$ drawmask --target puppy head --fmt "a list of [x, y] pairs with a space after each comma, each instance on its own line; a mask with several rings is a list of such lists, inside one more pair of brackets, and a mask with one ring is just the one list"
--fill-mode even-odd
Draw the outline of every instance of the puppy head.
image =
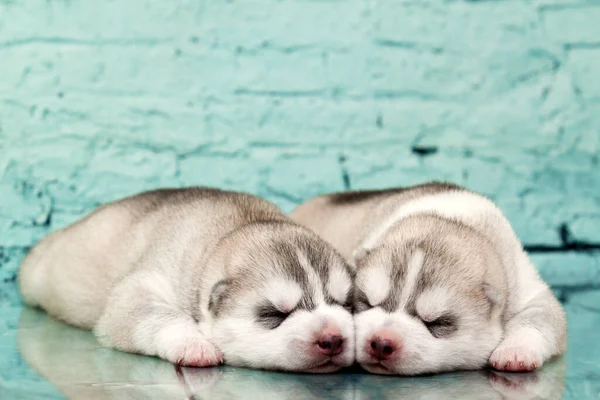
[[385, 238], [376, 248], [358, 253], [354, 300], [356, 335], [357, 361], [368, 371], [378, 373], [410, 375], [462, 369], [477, 369], [483, 367], [502, 336], [501, 314], [503, 310], [502, 281], [496, 275], [500, 268], [500, 261], [491, 244], [467, 227], [435, 221], [419, 221], [431, 225], [429, 229], [425, 226], [419, 231], [417, 226], [406, 226]]
[[224, 354], [225, 362], [232, 365], [266, 369], [312, 372], [330, 372], [352, 364], [354, 360], [354, 327], [351, 313], [352, 299], [352, 272], [342, 257], [323, 241], [306, 229], [287, 223], [272, 225], [266, 229], [250, 229], [236, 240], [235, 245], [227, 246], [230, 253], [225, 263], [227, 279], [214, 284], [209, 304], [209, 311], [213, 317], [212, 334], [213, 341]]

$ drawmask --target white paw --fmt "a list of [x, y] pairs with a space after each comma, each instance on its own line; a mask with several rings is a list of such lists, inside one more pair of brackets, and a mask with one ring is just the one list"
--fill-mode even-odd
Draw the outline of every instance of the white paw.
[[508, 371], [517, 372], [532, 371], [542, 366], [543, 360], [537, 351], [531, 348], [523, 346], [503, 344], [496, 348], [490, 357], [489, 362], [492, 367], [501, 371]]
[[203, 367], [215, 366], [221, 364], [223, 361], [223, 357], [219, 350], [211, 343], [199, 335], [198, 337], [191, 337], [182, 342], [172, 344], [166, 351], [165, 358], [172, 363], [184, 366]]
[[178, 327], [171, 327], [163, 330], [156, 336], [156, 341], [159, 357], [167, 360], [172, 363], [184, 366], [202, 367], [215, 366], [223, 363], [223, 355], [212, 343], [203, 337], [201, 333], [194, 329], [182, 329]]

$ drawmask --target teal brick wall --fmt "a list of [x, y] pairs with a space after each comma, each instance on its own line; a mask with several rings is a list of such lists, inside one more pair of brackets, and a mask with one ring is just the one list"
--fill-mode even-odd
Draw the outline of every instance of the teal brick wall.
[[18, 302], [13, 278], [26, 249], [44, 235], [78, 219], [100, 203], [159, 186], [211, 185], [248, 191], [268, 198], [288, 211], [305, 198], [327, 191], [407, 185], [434, 179], [448, 179], [484, 193], [501, 204], [544, 275], [563, 298], [600, 287], [600, 257], [600, 2], [577, 0], [499, 1], [291, 0], [219, 1], [215, 0], [163, 1], [0, 0], [0, 304]]

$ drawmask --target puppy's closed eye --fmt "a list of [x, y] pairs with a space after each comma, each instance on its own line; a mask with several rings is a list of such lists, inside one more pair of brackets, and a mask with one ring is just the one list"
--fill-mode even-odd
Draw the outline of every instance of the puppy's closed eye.
[[267, 329], [276, 329], [292, 314], [293, 310], [286, 312], [280, 310], [270, 303], [266, 303], [268, 304], [263, 304], [258, 307], [256, 313], [257, 317], [257, 321]]
[[444, 315], [439, 317], [432, 320], [428, 320], [421, 318], [423, 323], [434, 337], [439, 338], [447, 337], [453, 333], [458, 329], [457, 320], [454, 316], [450, 315]]

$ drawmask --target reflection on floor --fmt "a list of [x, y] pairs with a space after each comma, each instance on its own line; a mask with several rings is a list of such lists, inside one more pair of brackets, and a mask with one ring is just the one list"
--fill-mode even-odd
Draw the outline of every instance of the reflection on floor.
[[227, 367], [203, 369], [179, 368], [155, 358], [134, 355], [102, 348], [90, 333], [72, 328], [50, 318], [42, 312], [33, 309], [1, 308], [0, 313], [0, 399], [7, 399], [196, 399], [321, 399], [478, 399], [598, 399], [600, 395], [600, 346], [597, 341], [587, 340], [584, 335], [596, 336], [600, 323], [600, 315], [593, 310], [570, 310], [570, 350], [566, 357], [555, 360], [536, 373], [528, 374], [502, 374], [489, 371], [466, 372], [414, 378], [375, 376], [355, 370], [329, 375], [302, 375], [266, 372]]

